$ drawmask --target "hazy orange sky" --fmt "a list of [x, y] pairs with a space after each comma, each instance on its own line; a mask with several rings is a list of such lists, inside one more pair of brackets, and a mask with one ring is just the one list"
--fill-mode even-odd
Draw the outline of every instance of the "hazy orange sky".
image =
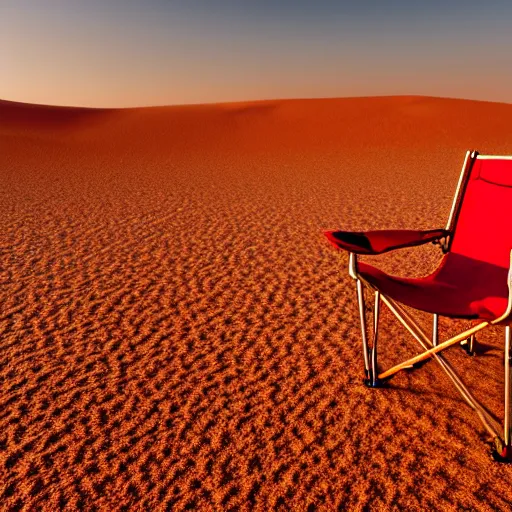
[[136, 106], [301, 97], [328, 97], [415, 94], [512, 102], [512, 4], [511, 0], [416, 2], [412, 0], [307, 1], [163, 0], [0, 0], [0, 98], [35, 103], [94, 106]]

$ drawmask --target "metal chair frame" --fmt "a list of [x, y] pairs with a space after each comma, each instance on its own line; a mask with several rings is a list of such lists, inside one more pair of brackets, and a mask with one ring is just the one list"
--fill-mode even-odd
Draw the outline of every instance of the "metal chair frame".
[[[496, 460], [512, 462], [511, 427], [511, 374], [510, 376], [512, 305], [512, 250], [507, 281], [509, 292], [508, 305], [504, 315], [490, 322], [484, 321], [440, 343], [438, 339], [438, 327], [439, 315], [433, 314], [432, 334], [430, 337], [401, 305], [381, 292], [358, 274], [357, 254], [349, 253], [349, 274], [356, 282], [356, 287], [361, 329], [365, 374], [365, 383], [370, 387], [378, 387], [399, 371], [416, 367], [421, 362], [433, 357], [450, 379], [463, 398], [477, 414], [485, 428], [494, 439], [493, 455]], [[476, 333], [491, 325], [505, 324], [504, 368], [504, 420], [502, 428], [473, 395], [440, 352], [458, 343], [466, 343], [465, 349], [472, 354]], [[377, 347], [380, 305], [382, 301], [392, 313], [420, 345], [424, 351], [416, 356], [411, 358], [384, 371], [379, 371]], [[473, 164], [477, 159], [512, 159], [512, 157], [481, 155], [476, 151], [467, 151], [464, 161], [446, 228], [448, 234], [445, 239], [437, 243], [445, 253], [449, 252], [463, 200], [465, 190]], [[373, 331], [371, 347], [369, 343], [365, 307], [365, 287], [374, 293]]]

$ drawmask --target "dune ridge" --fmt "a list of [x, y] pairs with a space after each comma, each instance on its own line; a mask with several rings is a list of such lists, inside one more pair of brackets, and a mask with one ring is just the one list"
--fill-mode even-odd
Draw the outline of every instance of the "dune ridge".
[[[511, 468], [491, 462], [484, 429], [434, 363], [393, 378], [388, 389], [368, 390], [361, 384], [362, 366], [354, 289], [346, 270], [347, 257], [331, 249], [321, 236], [321, 229], [437, 228], [445, 225], [465, 150], [473, 147], [483, 153], [512, 154], [512, 104], [408, 96], [276, 101], [109, 110], [34, 106], [0, 101], [0, 504], [6, 510], [508, 510], [512, 503]], [[502, 417], [502, 331], [495, 329], [480, 336], [480, 356], [471, 359], [456, 348], [447, 356], [494, 414]], [[441, 257], [437, 248], [430, 246], [377, 257], [380, 266], [389, 272], [422, 275], [434, 268]], [[384, 367], [419, 350], [384, 309], [382, 315], [381, 362]], [[446, 336], [462, 324], [442, 319], [439, 335]], [[419, 315], [428, 330], [429, 316]]]

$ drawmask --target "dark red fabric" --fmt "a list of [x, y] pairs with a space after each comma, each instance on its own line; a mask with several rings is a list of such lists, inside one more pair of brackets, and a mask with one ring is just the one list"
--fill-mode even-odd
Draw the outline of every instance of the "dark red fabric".
[[[510, 263], [510, 252], [512, 248], [512, 159], [480, 159], [476, 158], [464, 193], [462, 205], [454, 229], [450, 251], [443, 259], [438, 269], [432, 275], [415, 279], [390, 276], [370, 265], [361, 262], [357, 265], [359, 274], [383, 293], [400, 302], [413, 308], [450, 317], [489, 320], [493, 320], [503, 315], [507, 308], [509, 292], [507, 284], [507, 276]], [[384, 233], [400, 233], [383, 231], [381, 235], [377, 232], [357, 233], [361, 241], [351, 241], [345, 232], [328, 232], [327, 237], [337, 247], [360, 254], [376, 254], [407, 245], [394, 244], [392, 235], [386, 240]], [[420, 241], [410, 245], [419, 245]]]
[[492, 320], [500, 316], [505, 312], [508, 302], [507, 270], [501, 267], [455, 254], [449, 253], [443, 259], [438, 269], [431, 275], [421, 278], [405, 278], [388, 275], [376, 268], [363, 262], [358, 263], [358, 272], [366, 280], [375, 286], [384, 294], [406, 305], [416, 309], [439, 314], [446, 317]]
[[440, 229], [436, 230], [421, 231], [413, 230], [387, 230], [360, 232], [334, 231], [327, 231], [324, 233], [329, 241], [336, 247], [358, 254], [377, 255], [396, 249], [415, 246], [427, 243], [442, 238], [448, 234], [445, 230]]

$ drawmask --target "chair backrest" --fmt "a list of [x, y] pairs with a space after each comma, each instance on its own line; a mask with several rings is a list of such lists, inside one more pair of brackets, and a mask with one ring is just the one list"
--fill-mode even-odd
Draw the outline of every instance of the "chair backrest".
[[452, 228], [454, 232], [450, 245], [450, 252], [458, 254], [504, 268], [508, 269], [510, 264], [510, 252], [512, 248], [512, 156], [493, 156], [479, 155], [475, 152], [466, 158], [464, 173], [459, 184], [460, 189], [459, 200], [453, 210]]

